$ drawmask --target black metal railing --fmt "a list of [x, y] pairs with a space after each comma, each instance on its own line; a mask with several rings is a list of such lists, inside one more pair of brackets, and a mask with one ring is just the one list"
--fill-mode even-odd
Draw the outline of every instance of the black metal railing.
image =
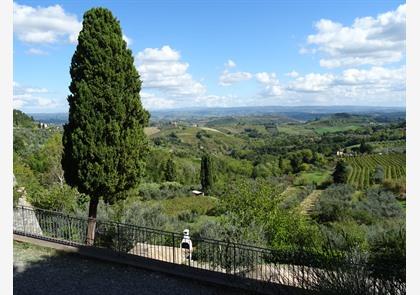
[[[319, 253], [315, 251], [290, 249], [276, 250], [211, 239], [192, 239], [193, 248], [189, 250], [181, 247], [182, 234], [133, 225], [114, 222], [97, 220], [96, 225], [94, 247], [110, 249], [114, 251], [196, 268], [229, 274], [238, 277], [252, 279], [256, 281], [316, 290], [336, 290], [340, 294], [344, 290], [351, 290], [356, 287], [364, 290], [369, 294], [405, 294], [405, 269], [403, 274], [394, 275], [392, 269], [386, 269], [382, 271], [365, 263], [359, 263], [355, 257], [336, 252], [325, 253]], [[14, 208], [14, 233], [57, 242], [70, 245], [86, 245], [88, 218], [80, 218], [42, 209], [19, 206]]]

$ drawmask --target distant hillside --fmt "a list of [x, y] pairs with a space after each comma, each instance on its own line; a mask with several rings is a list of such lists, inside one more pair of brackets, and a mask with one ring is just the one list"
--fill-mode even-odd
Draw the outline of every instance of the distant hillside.
[[62, 125], [64, 125], [68, 120], [68, 113], [32, 113], [34, 114], [30, 114], [35, 120], [41, 122], [49, 124]]
[[383, 123], [394, 121], [405, 121], [405, 112], [396, 112], [388, 113], [374, 112], [369, 113], [360, 114], [344, 113], [337, 113], [330, 115], [325, 115], [312, 121], [313, 124], [317, 124], [321, 123], [322, 124], [329, 123], [333, 124], [342, 123], [348, 124], [349, 123], [368, 123], [372, 122]]
[[253, 115], [253, 116], [221, 117], [214, 119], [209, 120], [206, 125], [209, 126], [224, 126], [228, 125], [247, 124], [254, 124], [259, 125], [270, 124], [274, 124], [290, 122], [295, 122], [296, 120], [290, 118], [282, 115]]
[[[265, 123], [276, 122], [288, 122], [299, 121], [303, 122], [317, 119], [337, 113], [341, 113], [365, 115], [373, 116], [377, 122], [382, 122], [391, 121], [397, 119], [405, 119], [405, 108], [401, 107], [376, 107], [354, 106], [298, 106], [294, 107], [286, 106], [258, 106], [254, 107], [206, 108], [167, 109], [169, 110], [151, 110], [151, 122], [166, 121], [186, 121], [198, 123], [200, 125], [209, 123], [211, 121], [216, 125], [220, 123], [216, 120], [222, 117], [221, 123], [235, 123], [239, 117], [247, 117], [248, 122], [251, 116], [255, 120], [261, 123], [261, 118], [264, 117]], [[66, 123], [68, 119], [68, 113], [34, 113], [30, 114], [35, 120], [51, 124], [57, 124], [61, 125]]]
[[35, 124], [35, 122], [32, 116], [29, 116], [23, 112], [19, 110], [14, 109], [13, 112], [13, 126], [16, 127], [33, 127]]

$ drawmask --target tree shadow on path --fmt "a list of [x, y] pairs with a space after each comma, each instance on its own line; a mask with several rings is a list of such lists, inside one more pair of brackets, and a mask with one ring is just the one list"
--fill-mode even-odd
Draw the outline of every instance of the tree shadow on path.
[[37, 261], [31, 261], [23, 263], [14, 261], [14, 268], [13, 283], [14, 294], [24, 295], [51, 294], [57, 294], [61, 295], [68, 294], [142, 294], [146, 295], [169, 294], [198, 294], [202, 295], [219, 294], [235, 295], [246, 294], [243, 290], [239, 290], [210, 285], [165, 274], [97, 260], [83, 257], [77, 254], [60, 252], [57, 251], [54, 255], [41, 255]]

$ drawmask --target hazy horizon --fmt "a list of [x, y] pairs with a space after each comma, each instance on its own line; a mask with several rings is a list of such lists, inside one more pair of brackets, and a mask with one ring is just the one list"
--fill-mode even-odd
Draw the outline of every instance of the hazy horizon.
[[[370, 105], [366, 106], [362, 105], [336, 105], [332, 106], [318, 105], [302, 105], [290, 106], [274, 105], [269, 106], [241, 106], [219, 107], [218, 106], [212, 107], [199, 107], [195, 106], [189, 107], [169, 108], [165, 109], [146, 109], [153, 112], [179, 111], [182, 110], [200, 110], [223, 109], [227, 110], [230, 109], [253, 109], [274, 108], [278, 109], [283, 108], [288, 109], [311, 108], [337, 109], [355, 108], [368, 109], [387, 109], [406, 110], [406, 106], [388, 106]], [[68, 113], [68, 111], [45, 112], [42, 111], [38, 112], [24, 112], [30, 114], [61, 114]], [[20, 110], [19, 108], [16, 109]]]

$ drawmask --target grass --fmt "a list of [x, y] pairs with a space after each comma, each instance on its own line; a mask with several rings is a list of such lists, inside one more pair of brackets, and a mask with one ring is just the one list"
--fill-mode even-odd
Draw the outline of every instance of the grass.
[[149, 136], [150, 136], [159, 132], [160, 132], [160, 129], [156, 127], [145, 127], [144, 130], [146, 135]]
[[303, 172], [295, 179], [294, 184], [300, 185], [305, 184], [310, 184], [315, 183], [318, 185], [325, 181], [331, 176], [331, 172], [327, 170], [318, 170], [320, 171]]
[[[155, 133], [150, 137], [155, 138], [157, 137], [162, 138], [167, 138], [172, 132], [176, 135], [182, 144], [187, 145], [191, 147], [197, 148], [199, 146], [203, 146], [203, 148], [209, 151], [224, 151], [228, 150], [232, 148], [238, 148], [245, 143], [244, 139], [225, 133], [228, 130], [220, 130], [212, 128], [204, 127], [175, 127], [171, 128], [168, 128], [159, 132]], [[206, 135], [200, 139], [196, 136], [199, 131], [205, 131]], [[260, 127], [264, 130], [263, 126]]]
[[13, 258], [14, 264], [17, 268], [17, 271], [23, 271], [27, 266], [40, 261], [44, 260], [45, 258], [54, 256], [58, 254], [56, 250], [26, 243], [21, 242], [13, 241]]
[[206, 196], [186, 196], [184, 197], [179, 197], [171, 199], [158, 200], [148, 201], [150, 203], [159, 203], [163, 208], [165, 214], [175, 217], [182, 212], [189, 211], [196, 211], [200, 215], [205, 215], [208, 211], [212, 209], [216, 206], [218, 199], [214, 197]]
[[220, 219], [220, 217], [214, 216], [201, 215], [197, 217], [197, 219], [192, 223], [187, 223], [188, 225], [188, 227], [191, 233], [199, 232], [203, 227], [204, 224], [209, 221], [216, 221]]

